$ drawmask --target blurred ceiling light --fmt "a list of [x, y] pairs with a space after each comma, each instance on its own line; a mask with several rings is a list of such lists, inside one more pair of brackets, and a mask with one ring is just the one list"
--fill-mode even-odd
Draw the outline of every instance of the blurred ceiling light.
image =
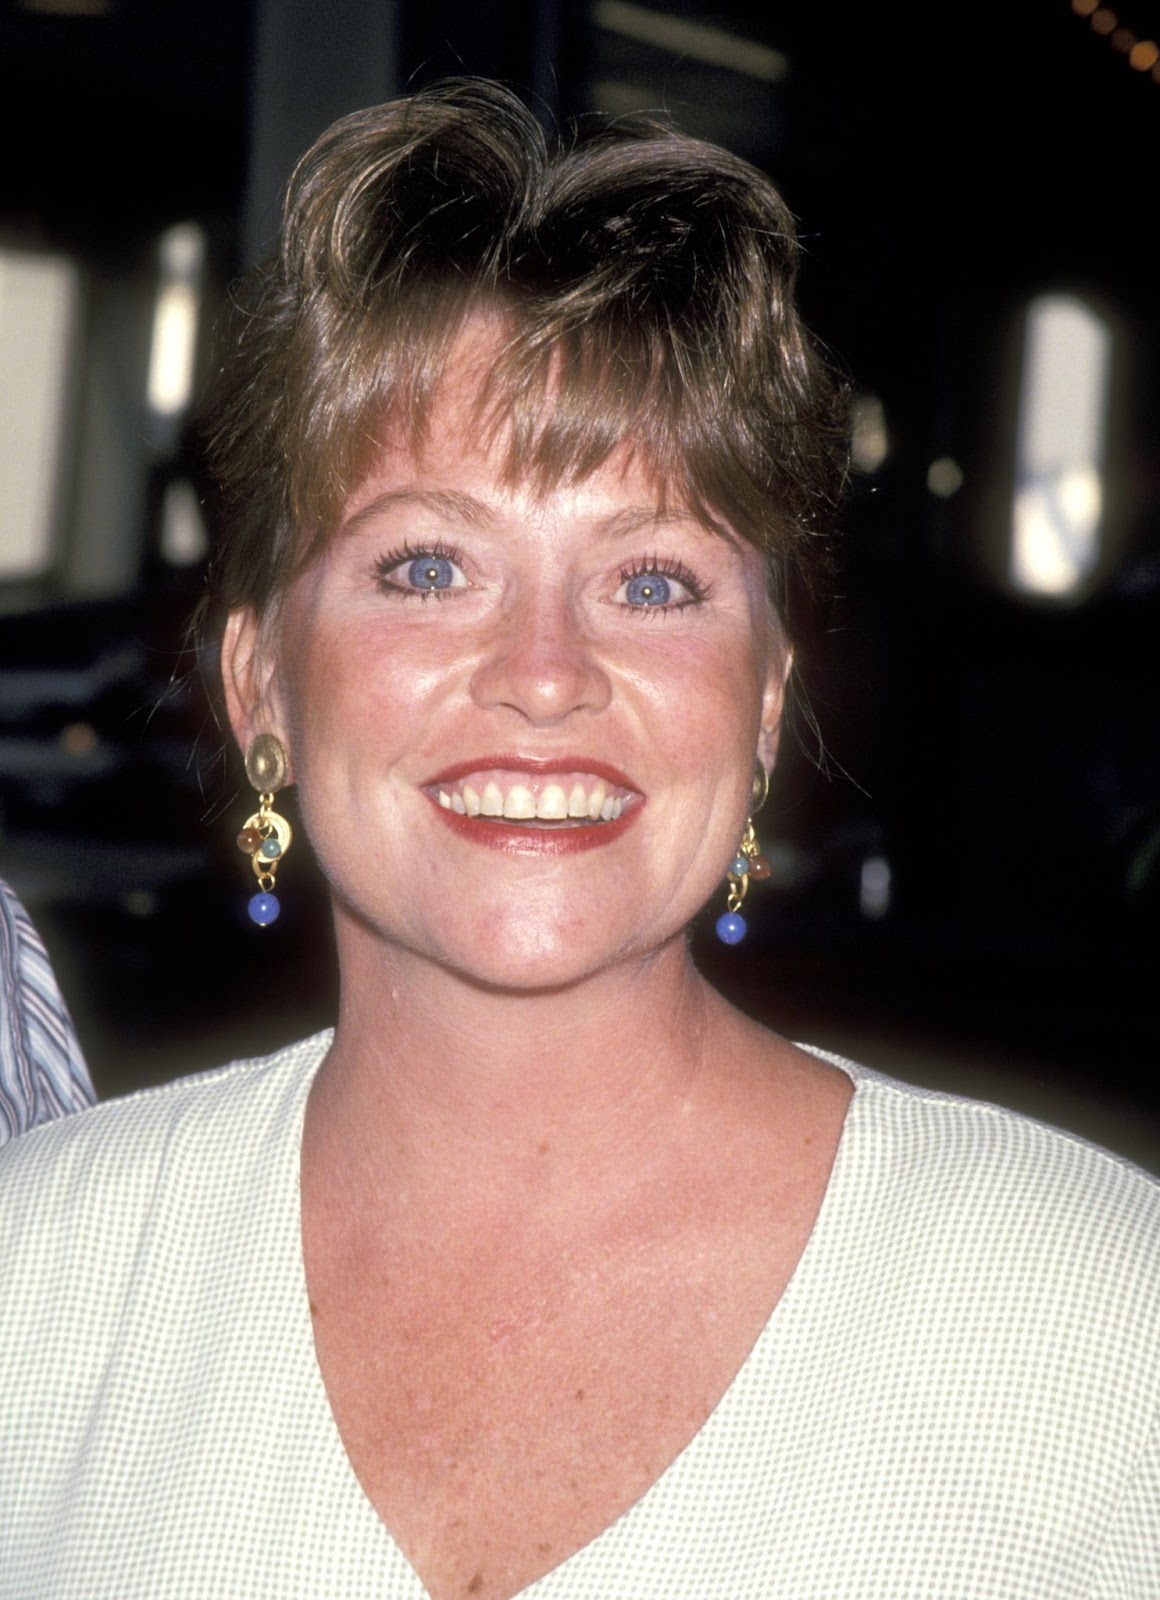
[[111, 0], [17, 0], [19, 9], [36, 14], [73, 17], [98, 17], [108, 15], [112, 8]]
[[1117, 29], [1112, 33], [1110, 42], [1113, 48], [1122, 54], [1129, 56], [1138, 41], [1136, 34], [1130, 29], [1122, 27]]
[[590, 14], [597, 26], [627, 38], [767, 82], [779, 82], [789, 71], [788, 57], [775, 50], [722, 29], [702, 23], [689, 21], [624, 0], [595, 0]]
[[186, 478], [177, 478], [167, 484], [162, 507], [160, 545], [162, 556], [170, 566], [186, 567], [194, 565], [209, 553], [209, 541], [198, 498], [192, 483]]
[[857, 395], [852, 406], [852, 426], [851, 455], [854, 466], [862, 472], [874, 473], [882, 466], [889, 452], [889, 440], [883, 404], [876, 394]]
[[0, 579], [27, 578], [46, 571], [51, 565], [61, 487], [70, 364], [73, 352], [80, 289], [78, 269], [67, 259], [0, 250]]
[[1160, 47], [1152, 38], [1135, 43], [1129, 55], [1129, 64], [1133, 69], [1143, 72], [1148, 71], [1154, 67], [1160, 59]]
[[954, 459], [948, 456], [944, 456], [932, 461], [928, 469], [926, 483], [930, 493], [939, 499], [951, 499], [962, 487], [964, 476], [961, 467]]
[[1091, 14], [1090, 25], [1097, 34], [1103, 36], [1110, 35], [1119, 23], [1115, 12], [1108, 8], [1101, 6]]
[[1099, 554], [1112, 334], [1106, 322], [1075, 297], [1046, 295], [1032, 302], [1027, 311], [1018, 419], [1009, 576], [1014, 588], [1026, 593], [1060, 598], [1074, 596], [1094, 570]]
[[129, 890], [120, 897], [121, 906], [127, 914], [135, 918], [146, 919], [153, 917], [158, 911], [160, 903], [157, 893], [150, 889]]
[[62, 728], [58, 737], [60, 745], [68, 755], [82, 757], [92, 753], [99, 743], [99, 736], [93, 726], [86, 722], [72, 722]]
[[1090, 17], [1097, 8], [1100, 0], [1071, 0], [1072, 9], [1075, 14], [1081, 17]]
[[617, 117], [636, 112], [656, 104], [657, 97], [655, 85], [636, 84], [622, 80], [596, 78], [590, 82], [588, 94], [592, 110], [607, 116]]
[[887, 915], [890, 908], [892, 885], [892, 875], [889, 861], [884, 856], [872, 855], [862, 861], [859, 885], [859, 905], [863, 916], [871, 920], [878, 920]]
[[155, 304], [147, 388], [148, 404], [155, 415], [164, 419], [177, 419], [186, 409], [192, 396], [202, 267], [205, 244], [204, 234], [196, 225], [186, 223], [171, 227], [160, 240], [158, 290]]

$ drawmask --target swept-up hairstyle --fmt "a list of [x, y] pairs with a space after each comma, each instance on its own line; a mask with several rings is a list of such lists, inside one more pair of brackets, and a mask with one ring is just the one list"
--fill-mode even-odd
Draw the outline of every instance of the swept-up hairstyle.
[[468, 317], [486, 312], [498, 329], [495, 363], [479, 401], [479, 425], [505, 441], [508, 476], [543, 487], [581, 479], [624, 444], [652, 470], [662, 496], [732, 528], [766, 553], [774, 603], [792, 636], [791, 592], [817, 592], [828, 568], [829, 529], [844, 474], [844, 419], [839, 388], [804, 334], [792, 301], [798, 251], [792, 217], [769, 180], [735, 156], [641, 116], [586, 126], [552, 149], [537, 121], [511, 92], [487, 81], [455, 80], [339, 120], [301, 160], [288, 187], [279, 252], [241, 284], [206, 426], [208, 464], [219, 489], [224, 536], [211, 575], [211, 606], [270, 608], [303, 562], [325, 541], [388, 431], [418, 443], [449, 351]]

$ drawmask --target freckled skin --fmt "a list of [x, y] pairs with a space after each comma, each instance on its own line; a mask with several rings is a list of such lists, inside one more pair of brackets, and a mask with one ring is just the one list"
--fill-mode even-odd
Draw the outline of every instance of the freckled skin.
[[[676, 511], [657, 521], [658, 487], [640, 465], [616, 454], [588, 479], [541, 496], [501, 479], [502, 448], [480, 449], [470, 410], [480, 374], [467, 360], [440, 392], [422, 453], [387, 447], [348, 504], [343, 530], [289, 590], [274, 628], [263, 635], [245, 613], [232, 620], [226, 662], [247, 681], [235, 719], [244, 742], [251, 727], [277, 732], [287, 746], [305, 825], [334, 891], [339, 952], [345, 976], [372, 964], [383, 941], [484, 983], [523, 988], [572, 982], [617, 960], [636, 960], [676, 937], [718, 886], [741, 833], [755, 757], [773, 762], [786, 661], [769, 620], [759, 553]], [[645, 801], [628, 833], [578, 858], [527, 860], [483, 849], [452, 831], [421, 786], [443, 768], [498, 752], [599, 759], [624, 770]], [[427, 548], [454, 555], [455, 584], [438, 594], [415, 593], [406, 552]], [[688, 574], [666, 580], [664, 608], [629, 604], [629, 575], [644, 562]]]
[[[275, 731], [288, 748], [301, 814], [331, 887], [343, 991], [335, 1041], [310, 1093], [302, 1156], [303, 1248], [319, 1367], [339, 1433], [360, 1484], [433, 1597], [508, 1599], [605, 1529], [689, 1442], [751, 1348], [809, 1235], [845, 1106], [818, 1066], [733, 1012], [693, 971], [683, 930], [721, 883], [748, 811], [754, 759], [773, 764], [787, 659], [767, 609], [761, 561], [752, 549], [670, 507], [638, 463], [616, 454], [586, 480], [540, 495], [501, 476], [502, 451], [481, 450], [470, 410], [481, 375], [467, 348], [437, 396], [421, 453], [384, 445], [327, 552], [298, 577], [275, 618], [230, 617], [222, 661], [237, 738]], [[505, 853], [450, 825], [429, 790], [440, 774], [532, 770], [625, 773], [634, 807], [579, 853]], [[818, 1161], [794, 1165], [804, 1125], [827, 1130]], [[442, 597], [414, 592], [415, 563], [447, 584]]]

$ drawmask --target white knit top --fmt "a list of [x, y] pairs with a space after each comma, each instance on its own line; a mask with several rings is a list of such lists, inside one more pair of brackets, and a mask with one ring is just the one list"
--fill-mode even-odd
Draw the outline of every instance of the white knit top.
[[[917, 1090], [839, 1061], [858, 1084], [823, 1207], [798, 1269], [747, 1361], [700, 1433], [642, 1498], [589, 1545], [524, 1592], [535, 1600], [1155, 1600], [1160, 1587], [1160, 1185], [1127, 1164], [1072, 1137], [993, 1107]], [[306, 1092], [330, 1042], [325, 1034], [276, 1054], [90, 1110], [28, 1133], [0, 1151], [0, 1600], [422, 1600], [423, 1588], [355, 1480], [331, 1415], [315, 1358], [299, 1241], [299, 1150]]]

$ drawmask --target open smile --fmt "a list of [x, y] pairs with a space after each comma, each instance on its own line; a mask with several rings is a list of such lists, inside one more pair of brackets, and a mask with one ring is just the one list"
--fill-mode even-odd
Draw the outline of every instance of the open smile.
[[484, 817], [524, 823], [535, 821], [578, 825], [613, 821], [621, 816], [625, 805], [633, 800], [633, 792], [589, 773], [575, 772], [546, 775], [535, 775], [492, 769], [478, 772], [455, 782], [439, 783], [434, 796], [442, 807], [470, 817]]
[[460, 834], [491, 846], [520, 854], [557, 853], [613, 842], [644, 803], [642, 795], [616, 769], [550, 761], [509, 763], [497, 762], [447, 770], [421, 786], [446, 821]]

